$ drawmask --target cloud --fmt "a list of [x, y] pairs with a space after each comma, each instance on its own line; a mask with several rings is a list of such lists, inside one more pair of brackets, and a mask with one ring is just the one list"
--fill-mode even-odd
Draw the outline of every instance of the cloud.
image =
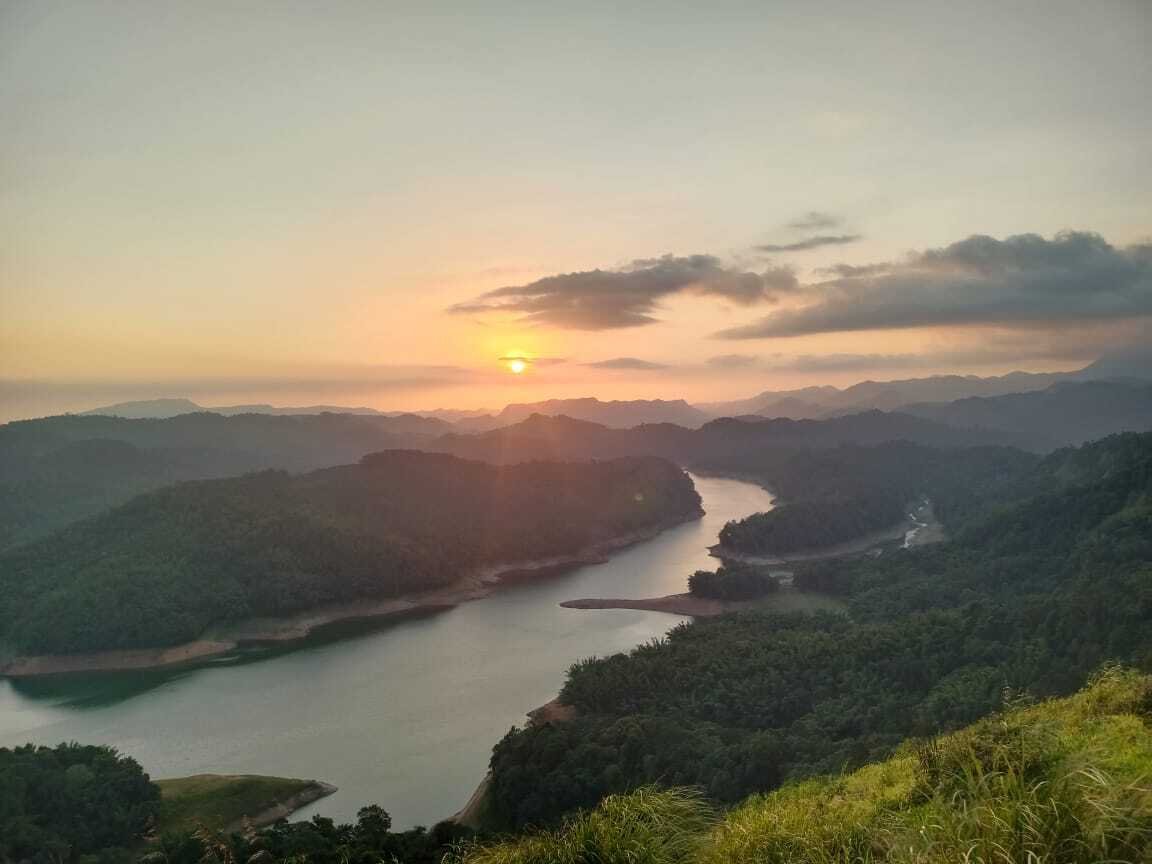
[[648, 361], [633, 357], [619, 357], [606, 360], [588, 363], [583, 365], [597, 368], [619, 370], [639, 370], [648, 371], [665, 369], [669, 367], [665, 364]]
[[533, 366], [542, 367], [554, 366], [564, 364], [568, 362], [567, 358], [555, 357], [532, 357], [512, 354], [498, 358], [498, 362], [505, 363], [515, 360], [519, 360]]
[[763, 244], [755, 247], [759, 252], [775, 253], [805, 251], [826, 246], [850, 244], [861, 239], [861, 235], [857, 234], [847, 235], [819, 235], [807, 237], [795, 242], [783, 244]]
[[549, 276], [524, 285], [503, 287], [484, 293], [474, 300], [448, 307], [452, 314], [478, 314], [494, 312], [520, 313], [523, 322], [567, 329], [602, 330], [648, 325], [659, 320], [652, 315], [661, 300], [679, 294], [715, 297], [739, 305], [773, 302], [798, 288], [796, 276], [790, 268], [779, 267], [756, 273], [725, 265], [719, 258], [710, 255], [669, 256], [636, 260], [622, 269], [585, 271]]
[[755, 323], [719, 331], [717, 337], [729, 339], [788, 337], [820, 333], [942, 326], [993, 325], [1020, 327], [1099, 321], [1119, 322], [1135, 317], [1152, 315], [1152, 243], [1116, 249], [1095, 233], [1065, 232], [1049, 240], [1034, 234], [1012, 236], [1002, 240], [978, 234], [950, 245], [909, 256], [906, 260], [867, 268], [846, 268], [834, 278], [802, 289], [817, 301], [801, 308], [782, 310]]
[[874, 275], [892, 269], [892, 264], [884, 262], [862, 265], [851, 265], [843, 263], [838, 263], [827, 267], [819, 268], [816, 272], [821, 275], [845, 278]]
[[740, 368], [749, 367], [755, 365], [759, 362], [759, 358], [754, 355], [742, 354], [726, 354], [709, 358], [706, 362], [709, 366], [717, 368]]
[[842, 224], [843, 220], [831, 213], [813, 210], [798, 218], [787, 223], [786, 227], [791, 230], [804, 232], [824, 230], [837, 227]]

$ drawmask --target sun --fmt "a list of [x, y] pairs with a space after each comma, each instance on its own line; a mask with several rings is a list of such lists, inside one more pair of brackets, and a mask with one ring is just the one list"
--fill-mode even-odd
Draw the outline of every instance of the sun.
[[512, 358], [507, 363], [508, 369], [513, 373], [517, 375], [522, 374], [527, 368], [528, 364], [524, 359], [518, 358]]

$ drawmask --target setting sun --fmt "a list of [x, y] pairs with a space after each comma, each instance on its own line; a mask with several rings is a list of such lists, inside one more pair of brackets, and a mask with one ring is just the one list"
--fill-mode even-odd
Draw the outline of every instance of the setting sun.
[[518, 358], [513, 358], [507, 362], [509, 370], [513, 373], [518, 375], [523, 373], [527, 368], [527, 363], [524, 359]]

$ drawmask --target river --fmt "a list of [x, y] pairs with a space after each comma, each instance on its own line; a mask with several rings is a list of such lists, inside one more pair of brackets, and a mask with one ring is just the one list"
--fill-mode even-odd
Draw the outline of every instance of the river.
[[614, 555], [609, 561], [545, 579], [518, 584], [444, 612], [313, 641], [275, 655], [262, 654], [182, 670], [123, 673], [0, 682], [0, 746], [69, 741], [110, 744], [138, 760], [155, 779], [199, 773], [253, 773], [312, 778], [335, 784], [340, 791], [300, 812], [351, 821], [360, 805], [376, 802], [389, 811], [398, 827], [433, 823], [459, 810], [484, 774], [492, 746], [531, 709], [555, 697], [568, 667], [579, 658], [623, 651], [660, 636], [682, 619], [663, 613], [622, 610], [575, 610], [558, 607], [559, 601], [584, 597], [651, 597], [684, 591], [689, 573], [717, 566], [707, 551], [726, 521], [771, 508], [771, 495], [755, 485], [731, 479], [694, 477], [707, 515]]

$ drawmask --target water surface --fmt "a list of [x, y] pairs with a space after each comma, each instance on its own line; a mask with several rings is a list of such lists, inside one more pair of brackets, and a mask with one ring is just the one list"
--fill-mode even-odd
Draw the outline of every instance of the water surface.
[[515, 585], [454, 609], [312, 643], [281, 654], [186, 669], [11, 682], [0, 680], [0, 746], [70, 740], [112, 745], [137, 759], [156, 779], [198, 773], [257, 773], [320, 779], [337, 785], [340, 791], [305, 810], [349, 821], [361, 805], [376, 802], [390, 812], [397, 827], [434, 823], [461, 808], [485, 771], [492, 746], [531, 709], [555, 697], [568, 667], [581, 658], [618, 652], [660, 636], [682, 619], [668, 614], [630, 610], [572, 610], [557, 606], [563, 600], [587, 597], [649, 597], [684, 591], [689, 573], [718, 564], [706, 553], [726, 521], [771, 508], [771, 496], [758, 486], [730, 479], [694, 477], [707, 515], [619, 553], [606, 563], [583, 567], [549, 579]]

